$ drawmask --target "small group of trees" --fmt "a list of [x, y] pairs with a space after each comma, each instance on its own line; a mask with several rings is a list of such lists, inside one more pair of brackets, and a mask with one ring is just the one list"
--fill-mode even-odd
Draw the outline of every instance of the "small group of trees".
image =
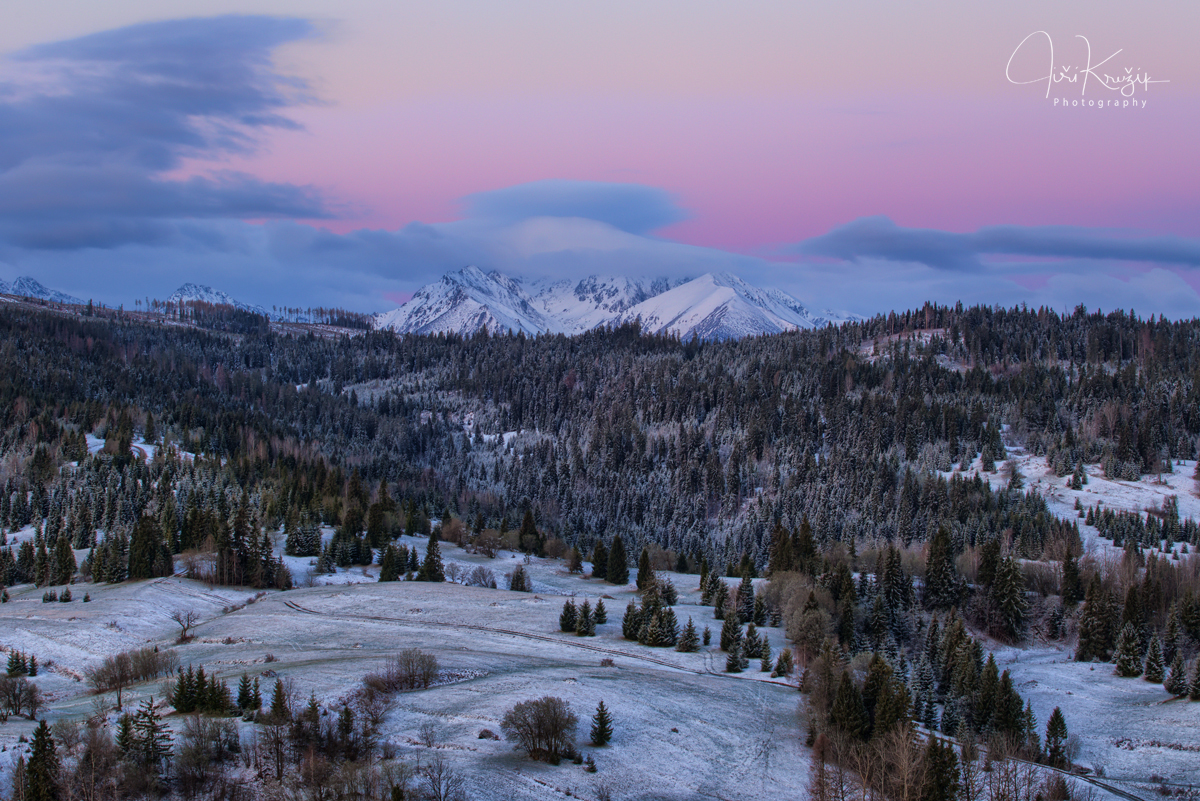
[[594, 610], [591, 605], [590, 601], [586, 599], [577, 607], [572, 598], [568, 598], [564, 603], [559, 620], [560, 630], [564, 632], [572, 632], [580, 636], [594, 636], [597, 626], [607, 623], [607, 611], [602, 598], [598, 600]]
[[232, 712], [237, 708], [227, 683], [217, 679], [216, 675], [206, 675], [203, 666], [195, 669], [190, 665], [187, 670], [179, 669], [174, 687], [167, 699], [176, 712], [183, 714], [196, 713], [223, 715]]
[[123, 652], [107, 657], [98, 665], [85, 670], [85, 679], [96, 693], [115, 692], [117, 709], [121, 708], [122, 693], [131, 684], [163, 676], [177, 669], [179, 665], [178, 654], [170, 650], [147, 647]]

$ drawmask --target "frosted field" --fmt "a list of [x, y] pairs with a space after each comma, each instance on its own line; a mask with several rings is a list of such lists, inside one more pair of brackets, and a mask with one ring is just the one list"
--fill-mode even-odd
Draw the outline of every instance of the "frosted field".
[[1005, 648], [995, 652], [999, 666], [1010, 670], [1020, 693], [1031, 701], [1042, 732], [1054, 706], [1062, 707], [1070, 732], [1080, 738], [1080, 752], [1075, 761], [1080, 765], [1104, 771], [1106, 781], [1141, 795], [1150, 795], [1138, 789], [1152, 790], [1151, 776], [1155, 774], [1171, 784], [1196, 785], [1200, 780], [1200, 703], [1177, 700], [1167, 694], [1161, 684], [1115, 677], [1112, 664], [1074, 662], [1071, 649], [1046, 648], [1026, 649]]
[[[531, 594], [421, 582], [330, 584], [267, 595], [241, 609], [222, 612], [256, 595], [246, 589], [213, 589], [178, 577], [123, 585], [76, 585], [74, 602], [42, 604], [40, 590], [24, 584], [0, 610], [0, 645], [36, 653], [40, 662], [54, 661], [36, 680], [49, 700], [47, 719], [83, 719], [94, 712], [95, 699], [80, 680], [84, 669], [108, 654], [153, 643], [176, 648], [183, 664], [202, 665], [235, 686], [243, 671], [253, 676], [272, 670], [292, 679], [301, 701], [313, 693], [333, 714], [366, 673], [380, 668], [389, 654], [409, 646], [437, 654], [442, 670], [459, 675], [455, 683], [400, 695], [384, 726], [383, 739], [396, 745], [401, 759], [427, 759], [434, 751], [418, 743], [421, 725], [431, 720], [437, 727], [438, 748], [468, 779], [471, 798], [594, 797], [605, 783], [616, 798], [771, 798], [799, 792], [807, 778], [808, 759], [796, 710], [801, 697], [794, 687], [770, 681], [756, 666], [736, 677], [723, 674], [724, 654], [710, 647], [695, 655], [645, 647], [620, 639], [620, 620], [633, 591], [568, 575], [558, 560], [535, 560], [527, 567], [541, 592]], [[545, 695], [566, 698], [579, 718], [578, 745], [595, 759], [600, 771], [592, 775], [568, 761], [557, 767], [533, 762], [504, 742], [477, 738], [483, 728], [500, 734], [500, 718], [515, 703]], [[558, 617], [566, 592], [595, 601], [605, 592], [610, 621], [592, 639], [558, 632]], [[673, 576], [682, 596], [676, 611], [682, 623], [690, 616], [720, 633], [710, 608], [695, 606], [697, 576]], [[615, 737], [609, 746], [595, 750], [586, 744], [591, 715], [602, 698], [615, 716]], [[18, 736], [32, 731], [29, 721], [13, 719], [0, 729], [0, 764], [7, 770]], [[472, 556], [443, 543], [447, 560], [491, 566], [499, 579], [518, 562], [507, 554], [495, 560]], [[174, 647], [178, 627], [169, 617], [175, 609], [195, 609], [202, 617], [192, 642]], [[137, 685], [124, 699], [128, 708], [150, 694], [162, 697], [162, 679]], [[359, 567], [325, 579], [369, 581]], [[783, 644], [781, 629], [768, 629], [775, 651]], [[268, 701], [274, 679], [261, 678]], [[85, 607], [80, 601], [85, 591], [93, 598]], [[600, 666], [607, 656], [615, 666]]]

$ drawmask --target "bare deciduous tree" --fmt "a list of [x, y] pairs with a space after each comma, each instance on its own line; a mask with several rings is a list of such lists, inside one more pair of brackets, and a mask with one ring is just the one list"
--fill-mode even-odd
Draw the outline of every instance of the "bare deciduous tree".
[[423, 796], [431, 801], [466, 801], [465, 784], [462, 778], [451, 767], [443, 755], [438, 754], [431, 762], [422, 769], [421, 789]]
[[171, 614], [171, 619], [179, 625], [181, 629], [179, 638], [179, 642], [186, 642], [190, 639], [189, 632], [199, 621], [199, 616], [194, 610], [177, 610]]
[[574, 750], [573, 741], [578, 719], [570, 710], [569, 704], [561, 698], [547, 696], [540, 699], [519, 703], [505, 713], [501, 726], [507, 739], [516, 742], [533, 758], [544, 758], [553, 761]]

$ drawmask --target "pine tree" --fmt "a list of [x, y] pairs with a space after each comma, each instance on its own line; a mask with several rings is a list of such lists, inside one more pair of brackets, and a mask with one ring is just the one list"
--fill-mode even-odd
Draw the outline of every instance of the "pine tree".
[[652, 567], [648, 547], [643, 547], [639, 559], [638, 571], [636, 581], [636, 585], [638, 589], [643, 591], [650, 587], [656, 580], [655, 572]]
[[582, 574], [583, 570], [583, 557], [577, 546], [573, 546], [568, 557], [568, 569], [571, 574]]
[[703, 646], [708, 647], [711, 643], [711, 630], [707, 625], [702, 632], [702, 642]]
[[563, 632], [574, 632], [577, 616], [577, 612], [573, 599], [569, 598], [564, 602], [560, 617], [560, 630]]
[[607, 623], [607, 611], [603, 599], [598, 599], [594, 612], [593, 618], [596, 625], [603, 625]]
[[1188, 686], [1186, 669], [1182, 649], [1177, 649], [1164, 681], [1164, 689], [1169, 693], [1176, 696], [1185, 696], [1188, 692]]
[[1161, 683], [1164, 679], [1164, 663], [1161, 645], [1158, 637], [1152, 637], [1145, 664], [1144, 677], [1146, 681], [1154, 683]]
[[23, 801], [57, 801], [60, 793], [60, 764], [55, 745], [46, 721], [42, 720], [34, 731], [29, 759], [25, 767], [26, 794]]
[[1137, 631], [1132, 623], [1126, 623], [1117, 642], [1116, 663], [1115, 674], [1121, 677], [1130, 678], [1139, 676], [1142, 672], [1142, 663], [1139, 644], [1140, 638]]
[[614, 539], [609, 554], [606, 577], [609, 582], [615, 585], [624, 586], [629, 583], [629, 573], [628, 560], [623, 541], [619, 534]]
[[1067, 768], [1066, 746], [1068, 735], [1065, 719], [1059, 707], [1055, 707], [1047, 723], [1045, 738], [1045, 742], [1048, 762], [1051, 766], [1062, 769]]
[[251, 699], [251, 709], [256, 711], [262, 708], [262, 697], [260, 687], [259, 678], [256, 676], [253, 682], [253, 687]]
[[603, 701], [601, 700], [592, 719], [591, 736], [591, 741], [594, 746], [601, 747], [609, 743], [613, 735], [612, 718]]
[[676, 650], [682, 652], [696, 652], [699, 648], [699, 637], [693, 620], [689, 617], [688, 621], [683, 628], [676, 646]]

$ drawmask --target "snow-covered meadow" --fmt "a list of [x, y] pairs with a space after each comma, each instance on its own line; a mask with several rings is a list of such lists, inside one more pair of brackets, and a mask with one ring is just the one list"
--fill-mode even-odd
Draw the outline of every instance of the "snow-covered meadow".
[[[621, 639], [621, 616], [634, 591], [569, 574], [560, 560], [533, 560], [527, 566], [535, 593], [413, 582], [380, 583], [357, 567], [319, 578], [316, 586], [263, 594], [243, 589], [210, 587], [178, 577], [114, 585], [76, 585], [72, 603], [42, 603], [40, 590], [27, 585], [9, 591], [13, 600], [0, 607], [0, 646], [35, 653], [45, 667], [36, 680], [49, 699], [47, 718], [80, 720], [95, 713], [96, 699], [81, 679], [86, 668], [109, 654], [153, 644], [176, 649], [183, 664], [202, 665], [235, 687], [243, 672], [260, 677], [267, 695], [276, 675], [292, 680], [299, 700], [313, 694], [334, 715], [365, 674], [380, 669], [389, 655], [411, 646], [435, 654], [450, 683], [400, 695], [381, 732], [402, 758], [414, 761], [442, 753], [467, 777], [471, 798], [595, 797], [604, 784], [616, 798], [771, 798], [800, 791], [807, 777], [809, 751], [803, 745], [796, 681], [771, 680], [756, 667], [736, 677], [723, 673], [724, 656], [714, 645], [693, 654], [646, 647]], [[507, 742], [479, 738], [483, 729], [499, 733], [502, 714], [515, 703], [548, 695], [564, 697], [580, 720], [577, 742], [600, 768], [594, 775], [567, 761], [558, 766], [532, 762]], [[558, 617], [566, 595], [595, 602], [604, 597], [609, 620], [592, 639], [559, 632]], [[682, 596], [676, 610], [682, 624], [690, 617], [720, 633], [710, 608], [698, 605], [697, 576], [672, 576]], [[521, 559], [506, 552], [493, 561], [443, 543], [446, 563], [486, 564], [500, 581]], [[596, 749], [587, 745], [589, 718], [602, 698], [616, 719], [612, 744]], [[0, 764], [6, 768], [32, 723], [14, 719], [0, 729]], [[194, 609], [202, 617], [191, 642], [175, 645], [179, 629], [169, 616], [178, 609]], [[125, 698], [126, 708], [149, 695], [163, 697], [163, 679], [138, 684]], [[432, 721], [438, 742], [431, 748], [421, 743], [420, 729]], [[774, 651], [784, 645], [782, 629], [767, 629]], [[420, 547], [425, 540], [409, 539], [406, 544]]]

